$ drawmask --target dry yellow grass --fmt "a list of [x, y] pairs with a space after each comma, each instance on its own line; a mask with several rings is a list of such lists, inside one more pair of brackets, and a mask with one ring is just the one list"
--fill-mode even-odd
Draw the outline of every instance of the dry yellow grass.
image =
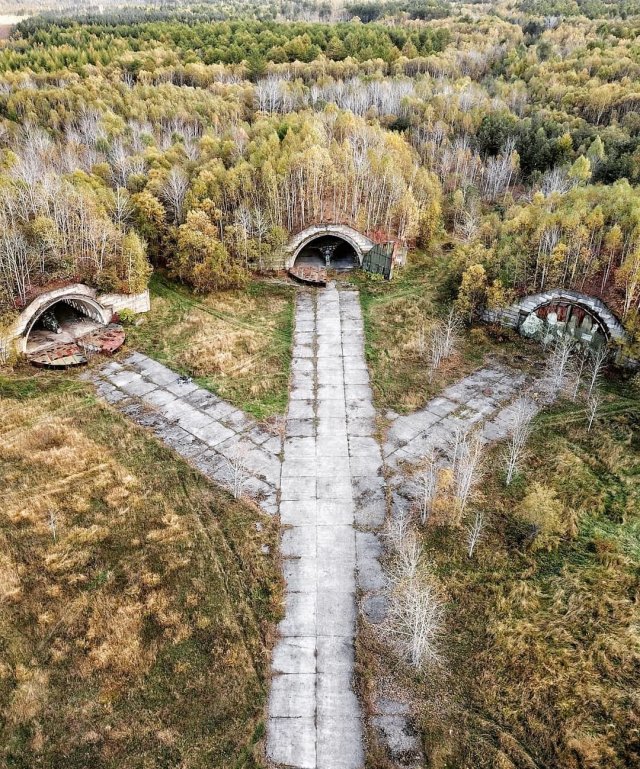
[[142, 767], [168, 765], [187, 767], [227, 767], [245, 755], [245, 766], [253, 766], [253, 743], [258, 737], [272, 623], [280, 609], [280, 586], [277, 564], [259, 550], [264, 543], [274, 548], [276, 531], [271, 520], [210, 487], [190, 468], [109, 410], [97, 405], [87, 390], [59, 376], [40, 375], [23, 385], [18, 376], [0, 381], [0, 643], [2, 647], [0, 667], [0, 764], [18, 767]]
[[[260, 326], [231, 325], [226, 320], [196, 309], [191, 311], [184, 321], [176, 326], [175, 333], [188, 342], [178, 356], [178, 362], [190, 370], [197, 377], [215, 379], [219, 384], [218, 390], [230, 392], [250, 375], [252, 380], [246, 384], [246, 391], [252, 398], [260, 398], [277, 387], [275, 381], [282, 378], [282, 373], [273, 367], [273, 351], [269, 342], [277, 335], [282, 314], [286, 312], [288, 303], [284, 299], [273, 298], [270, 303], [270, 315], [262, 316]], [[240, 318], [247, 314], [257, 314], [257, 301], [245, 295], [226, 293], [219, 303], [224, 312]]]
[[174, 368], [195, 377], [201, 384], [259, 418], [270, 417], [285, 411], [287, 400], [293, 321], [293, 290], [287, 286], [257, 282], [249, 285], [248, 290], [217, 292], [204, 297], [196, 297], [157, 276], [152, 283], [152, 310], [143, 326], [129, 330], [129, 344]]
[[[453, 530], [429, 530], [424, 537], [426, 549], [449, 596], [446, 677], [410, 682], [422, 703], [422, 722], [430, 767], [469, 766], [485, 769], [500, 767], [562, 767], [566, 769], [624, 769], [640, 762], [640, 710], [636, 690], [640, 668], [640, 616], [637, 609], [640, 592], [640, 506], [638, 416], [612, 417], [589, 434], [583, 422], [571, 422], [556, 429], [538, 429], [524, 475], [507, 494], [497, 469], [484, 484], [485, 497], [491, 500], [490, 527], [473, 560], [466, 557], [463, 538]], [[553, 496], [554, 516], [561, 505], [565, 519], [548, 551], [532, 549], [520, 508], [540, 491], [540, 478]]]
[[402, 413], [409, 413], [421, 407], [445, 387], [479, 367], [488, 353], [513, 361], [513, 353], [520, 344], [495, 344], [481, 328], [462, 332], [455, 352], [443, 362], [433, 376], [429, 370], [429, 336], [436, 323], [447, 315], [452, 302], [447, 300], [445, 287], [441, 286], [442, 277], [438, 273], [438, 260], [413, 251], [409, 266], [398, 273], [391, 282], [370, 281], [362, 274], [353, 274], [350, 278], [359, 284], [365, 324], [366, 348], [376, 403], [381, 410], [389, 408]]

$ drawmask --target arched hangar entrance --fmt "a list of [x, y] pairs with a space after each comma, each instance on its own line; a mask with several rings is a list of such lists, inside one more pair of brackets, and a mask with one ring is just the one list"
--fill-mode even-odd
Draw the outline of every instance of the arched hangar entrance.
[[484, 319], [490, 322], [497, 322], [520, 331], [523, 335], [542, 339], [545, 343], [561, 336], [569, 336], [584, 347], [599, 348], [611, 341], [623, 345], [627, 339], [627, 335], [619, 320], [607, 306], [598, 298], [567, 289], [553, 289], [546, 292], [524, 297], [509, 307], [484, 311]]
[[345, 225], [330, 224], [311, 226], [293, 236], [286, 247], [286, 268], [290, 269], [296, 266], [309, 266], [341, 270], [348, 270], [356, 268], [362, 265], [364, 255], [372, 249], [375, 244], [369, 238], [356, 230]]
[[96, 290], [82, 284], [75, 284], [47, 292], [38, 296], [23, 310], [13, 330], [13, 336], [18, 352], [26, 355], [29, 360], [36, 365], [54, 368], [62, 368], [87, 362], [89, 355], [98, 352], [111, 353], [124, 343], [124, 332], [121, 326], [112, 324], [113, 310], [111, 306], [106, 306], [96, 299]]
[[341, 271], [351, 270], [360, 266], [360, 260], [354, 247], [348, 242], [338, 236], [324, 236], [320, 235], [301, 248], [295, 259], [294, 267], [304, 265]]
[[105, 326], [109, 322], [111, 313], [106, 311], [94, 300], [85, 296], [79, 296], [71, 294], [50, 301], [40, 308], [30, 321], [24, 332], [24, 350], [27, 355], [32, 355], [54, 344], [72, 343]]

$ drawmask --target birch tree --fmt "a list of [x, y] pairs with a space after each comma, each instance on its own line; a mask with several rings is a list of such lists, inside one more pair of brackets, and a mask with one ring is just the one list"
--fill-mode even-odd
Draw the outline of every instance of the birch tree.
[[395, 595], [389, 606], [389, 614], [385, 623], [386, 635], [399, 654], [413, 667], [418, 669], [436, 665], [441, 662], [440, 640], [443, 633], [444, 611], [435, 589], [432, 585], [414, 580]]
[[593, 424], [598, 415], [598, 412], [602, 403], [602, 397], [597, 391], [589, 396], [587, 404], [587, 410], [588, 432], [590, 432]]
[[173, 218], [174, 224], [179, 224], [183, 221], [184, 205], [189, 183], [186, 172], [179, 166], [173, 166], [160, 190], [160, 195], [169, 208]]
[[431, 332], [429, 343], [429, 378], [432, 379], [435, 373], [446, 359], [450, 357], [455, 351], [458, 343], [461, 324], [459, 319], [455, 312], [454, 308], [451, 308], [445, 320], [436, 322]]
[[229, 461], [231, 476], [232, 493], [235, 499], [241, 498], [244, 487], [249, 478], [246, 461], [247, 459], [247, 447], [239, 443]]
[[438, 482], [441, 465], [437, 458], [435, 452], [431, 451], [426, 456], [423, 462], [423, 468], [413, 482], [411, 490], [412, 495], [419, 507], [420, 520], [422, 525], [426, 524], [432, 511], [433, 505], [437, 496]]
[[473, 493], [483, 474], [482, 459], [482, 444], [480, 438], [477, 434], [466, 434], [462, 435], [456, 447], [453, 468], [454, 495], [458, 505], [458, 515], [462, 516]]
[[511, 483], [525, 452], [526, 444], [532, 432], [531, 423], [533, 417], [535, 413], [535, 409], [532, 404], [524, 399], [519, 399], [514, 405], [512, 409], [513, 419], [510, 429], [510, 434], [505, 455], [506, 461], [506, 475], [505, 482], [507, 486]]
[[467, 553], [469, 558], [472, 558], [476, 547], [484, 534], [485, 518], [484, 513], [477, 510], [472, 520], [466, 527], [466, 535]]
[[564, 389], [570, 369], [570, 360], [575, 347], [575, 341], [567, 334], [563, 334], [557, 338], [547, 359], [545, 377], [550, 386], [552, 392], [557, 393]]
[[608, 357], [608, 350], [604, 347], [600, 347], [595, 350], [591, 350], [589, 354], [589, 374], [587, 388], [587, 397], [590, 398], [594, 393], [602, 376]]

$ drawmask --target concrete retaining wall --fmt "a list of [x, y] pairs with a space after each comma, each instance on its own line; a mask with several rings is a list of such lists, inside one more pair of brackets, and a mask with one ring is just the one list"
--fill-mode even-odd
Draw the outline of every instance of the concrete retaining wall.
[[148, 290], [138, 294], [104, 294], [97, 296], [97, 301], [104, 307], [111, 309], [112, 313], [116, 313], [124, 309], [130, 310], [136, 313], [148, 312], [150, 309], [150, 298]]

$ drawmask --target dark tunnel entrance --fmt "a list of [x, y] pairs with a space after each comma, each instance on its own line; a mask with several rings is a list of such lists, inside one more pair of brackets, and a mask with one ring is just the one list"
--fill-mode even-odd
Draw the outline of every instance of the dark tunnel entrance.
[[353, 246], [342, 238], [334, 236], [319, 236], [311, 241], [302, 248], [295, 260], [295, 266], [310, 266], [320, 268], [326, 268], [339, 271], [346, 271], [354, 269], [360, 266], [359, 258]]

